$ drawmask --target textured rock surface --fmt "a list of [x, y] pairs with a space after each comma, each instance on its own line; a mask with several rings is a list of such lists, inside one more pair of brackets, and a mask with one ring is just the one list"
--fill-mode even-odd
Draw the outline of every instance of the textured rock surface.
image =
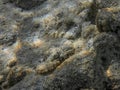
[[120, 0], [0, 0], [0, 90], [120, 90]]

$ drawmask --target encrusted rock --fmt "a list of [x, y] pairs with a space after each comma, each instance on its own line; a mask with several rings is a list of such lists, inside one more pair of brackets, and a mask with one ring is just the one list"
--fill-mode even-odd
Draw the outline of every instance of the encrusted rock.
[[103, 8], [110, 7], [119, 6], [120, 5], [120, 1], [118, 0], [96, 0], [97, 4], [98, 4], [99, 8]]
[[120, 42], [120, 6], [120, 0], [0, 0], [0, 90], [62, 90], [120, 90]]
[[15, 84], [20, 81], [26, 76], [26, 72], [24, 71], [22, 67], [18, 67], [16, 68], [15, 68], [11, 70], [10, 71], [6, 79], [6, 80], [2, 85], [2, 87], [7, 89], [8, 88], [9, 88]]
[[109, 8], [103, 9], [97, 14], [96, 20], [96, 24], [98, 28], [99, 31], [102, 32], [113, 32], [118, 33], [120, 28], [120, 8], [119, 7], [115, 7], [111, 8], [113, 7]]
[[42, 3], [46, 1], [47, 0], [29, 0], [23, 1], [25, 0], [5, 0], [8, 2], [13, 3], [17, 6], [23, 9], [28, 10], [36, 6], [38, 6], [42, 4]]
[[[9, 33], [5, 32], [6, 33], [2, 33], [2, 35], [0, 35], [0, 45], [8, 45], [8, 46], [13, 44], [13, 42], [14, 44], [17, 38], [17, 36], [13, 33]], [[4, 32], [4, 31], [0, 30], [0, 32]]]
[[49, 62], [38, 65], [36, 69], [37, 74], [43, 74], [48, 73], [54, 70], [55, 68], [56, 70], [56, 67], [61, 63], [58, 61], [52, 61], [54, 62]]

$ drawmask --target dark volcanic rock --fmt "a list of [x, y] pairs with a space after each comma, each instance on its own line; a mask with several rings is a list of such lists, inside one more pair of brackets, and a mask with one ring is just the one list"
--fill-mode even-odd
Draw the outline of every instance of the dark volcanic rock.
[[119, 32], [120, 26], [120, 9], [116, 7], [112, 8], [110, 8], [102, 9], [97, 15], [96, 19], [96, 23], [98, 27], [98, 30], [101, 32], [115, 32], [115, 33]]
[[[63, 61], [63, 65], [62, 63], [58, 68], [52, 75], [46, 78], [44, 86], [45, 90], [58, 90], [56, 89], [63, 90], [72, 90], [81, 89], [88, 88], [92, 88], [92, 82], [94, 75], [94, 71], [93, 64], [94, 64], [93, 60], [94, 54], [93, 54], [89, 52], [85, 51], [85, 52], [89, 54], [87, 55], [86, 53], [85, 57], [84, 54], [83, 52], [80, 56], [80, 54], [77, 55], [72, 57], [72, 58], [67, 59], [64, 63]], [[49, 78], [52, 77], [53, 74], [53, 78]], [[82, 54], [84, 55], [82, 56], [81, 56]], [[77, 78], [74, 78], [75, 77]]]
[[9, 0], [7, 1], [16, 5], [16, 6], [26, 10], [28, 10], [40, 5], [46, 1], [48, 0]]
[[[120, 55], [119, 51], [120, 53], [120, 46], [118, 37], [114, 34], [110, 33], [103, 33], [99, 35], [98, 35], [95, 40], [94, 42], [94, 46], [97, 54], [95, 58], [96, 62], [95, 60], [95, 65], [96, 69], [95, 70], [97, 74], [97, 75], [94, 76], [99, 80], [96, 83], [96, 85], [103, 84], [105, 82], [109, 85], [106, 88], [107, 89], [113, 88], [112, 87], [112, 83], [113, 85], [114, 81], [109, 81], [112, 79], [107, 77], [109, 77], [114, 73], [110, 71], [109, 72], [109, 67], [110, 67], [115, 63], [119, 64]], [[117, 65], [115, 66], [119, 73], [118, 67]], [[119, 80], [120, 79], [116, 79], [117, 83]], [[101, 77], [101, 79], [98, 79], [98, 77]], [[102, 87], [104, 88], [102, 88], [100, 89], [104, 89], [106, 87]], [[101, 88], [98, 86], [97, 86], [99, 89]], [[112, 70], [115, 71], [117, 70]]]
[[103, 8], [110, 7], [119, 6], [120, 5], [120, 1], [118, 0], [96, 0], [96, 1], [98, 4], [99, 8]]
[[0, 0], [0, 90], [119, 90], [120, 88], [120, 26], [120, 0]]

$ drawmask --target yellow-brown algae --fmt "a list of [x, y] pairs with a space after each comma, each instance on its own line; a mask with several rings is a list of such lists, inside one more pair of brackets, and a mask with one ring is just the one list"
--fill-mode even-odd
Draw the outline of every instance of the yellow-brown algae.
[[9, 47], [4, 47], [2, 46], [0, 47], [4, 49], [1, 51], [7, 55], [12, 54], [10, 53], [14, 53], [14, 54], [18, 52], [22, 47], [22, 44], [19, 39], [13, 44], [13, 45]]
[[80, 52], [80, 56], [83, 57], [89, 55], [91, 52], [88, 50], [84, 50]]
[[85, 47], [85, 41], [83, 40], [77, 40], [73, 43], [73, 47], [77, 50], [75, 51], [79, 51], [78, 52], [83, 50]]
[[45, 29], [49, 29], [50, 26], [55, 25], [56, 21], [55, 22], [55, 17], [50, 13], [46, 15], [47, 16], [42, 17], [40, 21], [42, 25]]
[[63, 45], [69, 46], [73, 46], [73, 42], [70, 40], [68, 40], [64, 42]]
[[67, 59], [56, 68], [57, 70], [58, 68], [58, 70], [62, 68], [66, 65], [73, 61], [76, 55], [75, 55], [73, 56], [72, 56]]
[[38, 66], [37, 67], [36, 69], [37, 73], [44, 73], [48, 71], [48, 70], [45, 64], [43, 64]]
[[15, 64], [17, 63], [17, 57], [15, 55], [13, 56], [8, 60], [7, 65], [7, 66], [11, 67], [16, 65]]
[[14, 53], [16, 53], [22, 48], [22, 44], [20, 40], [18, 39], [17, 41], [13, 46]]
[[120, 71], [119, 65], [118, 68], [116, 64], [115, 68], [113, 64], [113, 67], [111, 64], [106, 71], [106, 76], [110, 78], [111, 79], [119, 79]]
[[55, 74], [50, 74], [49, 77], [51, 79], [55, 78]]
[[55, 61], [51, 62], [47, 62], [43, 64], [38, 65], [36, 69], [36, 72], [39, 74], [43, 74], [51, 71], [55, 69], [60, 63], [59, 61]]
[[44, 41], [43, 41], [39, 39], [34, 39], [32, 43], [31, 44], [32, 47], [39, 47], [43, 45]]
[[74, 58], [78, 57], [82, 57], [81, 58], [90, 54], [92, 52], [85, 50], [84, 51], [80, 51], [82, 52], [76, 54], [72, 56], [67, 59], [57, 67], [57, 69], [61, 69], [62, 68], [66, 65], [73, 61], [73, 60], [77, 60]]
[[11, 27], [14, 32], [15, 32], [19, 31], [20, 27], [20, 24], [12, 24]]
[[25, 11], [21, 13], [19, 13], [20, 15], [21, 16], [25, 18], [31, 17], [35, 15], [34, 14], [33, 12], [29, 12]]
[[3, 79], [3, 75], [0, 75], [0, 83]]
[[105, 10], [107, 10], [109, 12], [115, 12], [120, 11], [120, 7], [112, 7], [108, 8], [105, 8]]
[[112, 74], [109, 68], [108, 69], [106, 72], [107, 77], [111, 77], [112, 75]]
[[27, 74], [29, 74], [35, 71], [31, 68], [26, 68], [25, 70]]
[[6, 17], [5, 17], [2, 15], [0, 15], [0, 21], [5, 21]]

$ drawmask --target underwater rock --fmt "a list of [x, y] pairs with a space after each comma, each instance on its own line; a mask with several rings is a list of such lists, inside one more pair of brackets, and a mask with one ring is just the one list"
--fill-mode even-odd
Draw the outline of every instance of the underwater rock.
[[102, 32], [113, 32], [118, 33], [118, 32], [120, 28], [120, 8], [118, 7], [114, 7], [110, 8], [102, 9], [97, 15], [96, 20], [96, 24], [98, 28], [99, 31]]
[[120, 6], [120, 0], [0, 0], [0, 90], [119, 90], [120, 88], [120, 39]]
[[[47, 0], [25, 0], [27, 1], [23, 0], [6, 0], [6, 2], [9, 2], [15, 4], [16, 6], [26, 10], [28, 10], [40, 5], [46, 1]], [[5, 2], [5, 1], [4, 0], [4, 2]]]
[[96, 4], [97, 3], [99, 8], [101, 8], [112, 7], [119, 6], [120, 5], [120, 1], [118, 0], [96, 0]]

